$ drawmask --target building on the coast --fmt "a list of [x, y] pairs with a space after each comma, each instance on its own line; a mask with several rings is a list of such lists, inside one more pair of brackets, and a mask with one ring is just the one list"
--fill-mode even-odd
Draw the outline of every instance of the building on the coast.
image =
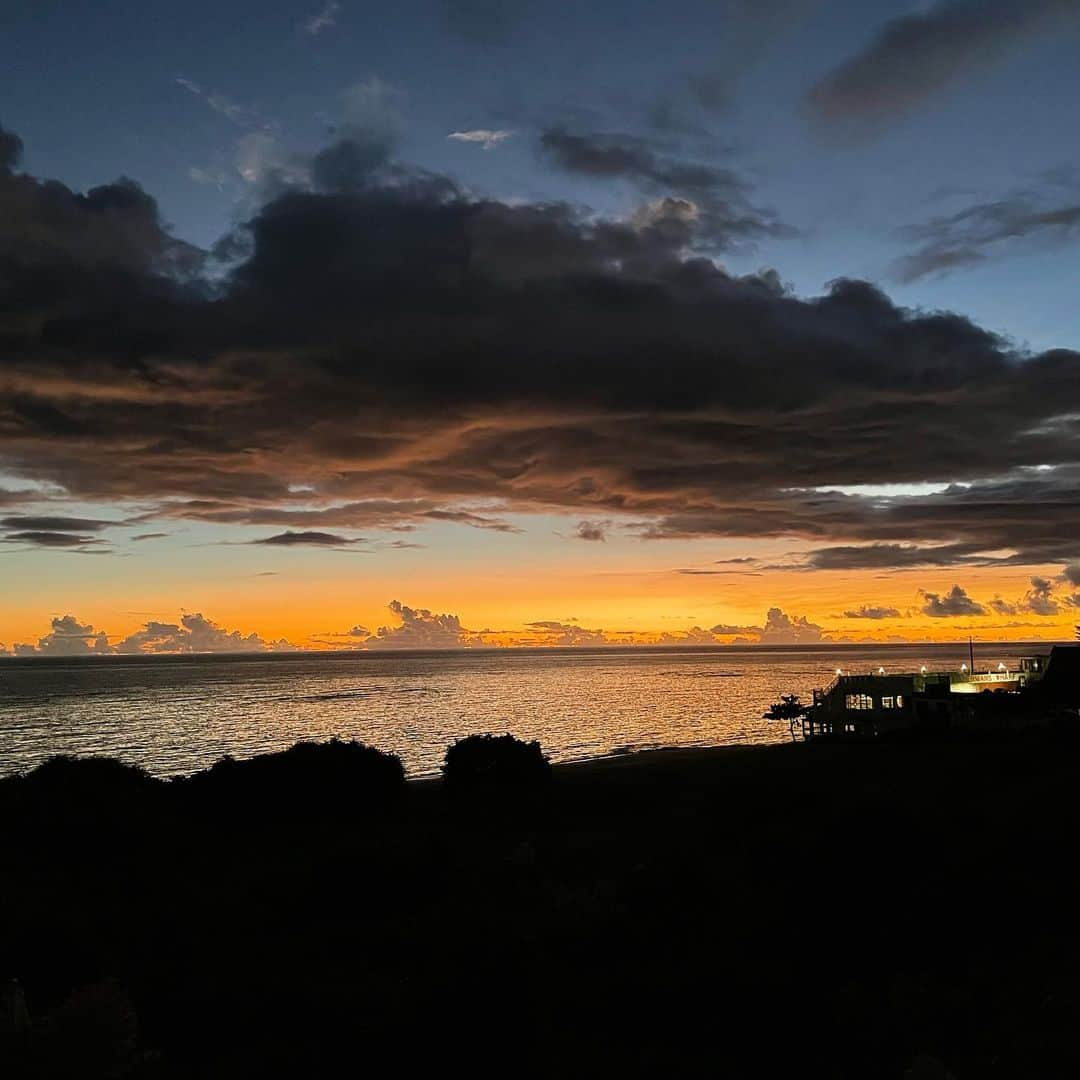
[[977, 671], [967, 662], [957, 670], [931, 671], [924, 667], [914, 672], [890, 673], [881, 668], [865, 672], [838, 672], [829, 686], [814, 691], [813, 702], [801, 724], [805, 738], [823, 735], [875, 735], [899, 729], [978, 725], [982, 722], [1009, 725], [1029, 723], [1057, 711], [1080, 708], [1080, 646], [1055, 646], [1048, 654], [1025, 656], [1013, 668], [1003, 663]]

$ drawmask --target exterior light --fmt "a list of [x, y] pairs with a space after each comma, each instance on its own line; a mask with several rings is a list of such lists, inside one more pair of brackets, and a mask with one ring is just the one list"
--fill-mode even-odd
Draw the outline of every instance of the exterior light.
[[842, 675], [842, 669], [837, 667], [836, 671], [836, 675], [838, 676]]
[[1003, 671], [1008, 670], [1003, 662], [999, 662], [998, 669], [999, 671]]
[[920, 669], [920, 673], [925, 674], [927, 671], [927, 667], [923, 664]]
[[883, 666], [879, 666], [878, 673], [878, 674], [883, 675], [885, 674], [885, 670]]
[[962, 672], [966, 672], [968, 670], [967, 665], [966, 663], [965, 663], [961, 665], [961, 670]]

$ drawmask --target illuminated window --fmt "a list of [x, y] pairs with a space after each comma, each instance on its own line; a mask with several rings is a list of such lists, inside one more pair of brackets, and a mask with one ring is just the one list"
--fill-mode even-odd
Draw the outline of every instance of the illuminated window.
[[891, 709], [896, 707], [895, 698], [892, 696], [883, 696], [882, 701], [882, 708], [887, 709]]
[[847, 710], [871, 710], [874, 708], [873, 699], [870, 695], [859, 693], [845, 695], [845, 705]]
[[902, 695], [896, 695], [895, 702], [896, 708], [903, 708], [904, 700]]

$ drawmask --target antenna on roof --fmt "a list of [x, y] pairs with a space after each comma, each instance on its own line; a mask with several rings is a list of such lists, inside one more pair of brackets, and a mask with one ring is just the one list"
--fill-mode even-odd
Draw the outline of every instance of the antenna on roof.
[[973, 638], [969, 634], [969, 654], [970, 670], [973, 674], [975, 669], [974, 665], [973, 642]]

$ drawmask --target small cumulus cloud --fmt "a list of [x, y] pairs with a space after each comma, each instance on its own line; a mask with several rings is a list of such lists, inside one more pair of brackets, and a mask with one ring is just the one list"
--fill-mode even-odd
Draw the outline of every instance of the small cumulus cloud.
[[606, 540], [606, 526], [602, 523], [586, 521], [581, 521], [578, 524], [573, 535], [578, 539], [594, 542], [602, 542]]
[[473, 129], [453, 132], [446, 137], [450, 140], [471, 144], [478, 145], [485, 151], [491, 150], [507, 139], [513, 136], [514, 132], [510, 130]]
[[921, 610], [924, 615], [936, 618], [982, 615], [986, 613], [986, 608], [969, 596], [965, 589], [955, 583], [951, 590], [944, 595], [923, 590], [921, 594], [924, 602]]
[[842, 617], [849, 619], [863, 619], [878, 620], [890, 618], [897, 618], [901, 616], [901, 612], [896, 607], [863, 605], [858, 608], [844, 611]]
[[15, 656], [38, 655], [71, 656], [105, 654], [111, 651], [107, 635], [103, 631], [95, 629], [91, 623], [81, 624], [75, 616], [69, 614], [51, 619], [51, 632], [40, 638], [36, 644], [16, 644], [14, 648]]

